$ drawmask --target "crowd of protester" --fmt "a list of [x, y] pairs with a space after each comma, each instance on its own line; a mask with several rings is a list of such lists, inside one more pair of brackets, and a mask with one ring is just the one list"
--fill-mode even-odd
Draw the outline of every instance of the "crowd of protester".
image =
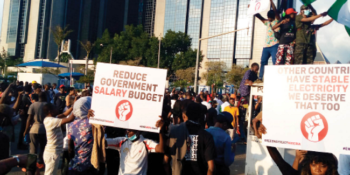
[[[254, 15], [267, 26], [267, 35], [261, 59], [261, 68], [258, 63], [253, 63], [250, 68], [244, 75], [238, 90], [232, 94], [217, 94], [214, 90], [214, 84], [211, 92], [203, 91], [197, 94], [189, 89], [165, 91], [162, 113], [155, 126], [161, 129], [159, 134], [138, 131], [129, 129], [116, 128], [90, 124], [88, 120], [96, 114], [91, 110], [92, 92], [92, 87], [88, 84], [82, 92], [78, 93], [76, 89], [62, 85], [58, 87], [56, 83], [41, 85], [34, 81], [30, 83], [18, 82], [14, 84], [0, 83], [0, 174], [6, 174], [15, 166], [22, 167], [27, 174], [39, 174], [42, 169], [46, 175], [57, 174], [61, 164], [61, 175], [100, 175], [104, 174], [135, 175], [157, 174], [174, 175], [229, 175], [231, 166], [235, 159], [236, 144], [246, 144], [248, 131], [246, 115], [250, 101], [250, 88], [256, 80], [263, 79], [265, 66], [271, 56], [274, 64], [312, 64], [316, 54], [315, 34], [318, 29], [329, 24], [332, 19], [318, 25], [313, 24], [316, 19], [326, 16], [326, 12], [318, 15], [312, 6], [302, 6], [299, 16], [293, 8], [283, 9], [287, 0], [282, 0], [282, 10], [278, 10], [271, 0], [271, 9], [267, 14], [267, 19], [263, 18], [260, 14]], [[338, 161], [332, 154], [297, 150], [294, 164], [290, 165], [282, 158], [276, 148], [268, 147], [269, 153], [283, 175], [291, 174], [312, 175], [338, 175]], [[261, 109], [262, 98], [260, 97], [253, 103], [254, 107], [252, 124], [255, 135], [259, 138], [266, 133], [266, 129], [262, 123], [262, 112], [258, 113]], [[11, 157], [10, 148], [11, 144], [15, 144], [15, 137], [18, 137], [17, 149], [28, 150], [30, 154]], [[339, 170], [349, 174], [349, 156], [341, 156], [339, 165], [344, 167]], [[20, 121], [20, 135], [15, 136], [14, 127]], [[286, 15], [281, 15], [284, 10]]]

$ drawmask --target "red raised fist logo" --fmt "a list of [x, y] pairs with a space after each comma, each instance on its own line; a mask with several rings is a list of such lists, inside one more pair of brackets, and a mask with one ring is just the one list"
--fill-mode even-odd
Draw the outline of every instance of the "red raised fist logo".
[[261, 3], [259, 2], [257, 2], [255, 6], [255, 11], [258, 11], [260, 8], [261, 7]]
[[133, 111], [133, 108], [131, 103], [127, 100], [123, 100], [119, 102], [116, 107], [116, 114], [117, 118], [121, 121], [126, 121], [130, 119], [132, 115]]
[[304, 116], [301, 122], [301, 130], [305, 138], [312, 142], [319, 142], [323, 140], [326, 136], [328, 132], [328, 123], [325, 117], [321, 114], [317, 112], [310, 112]]

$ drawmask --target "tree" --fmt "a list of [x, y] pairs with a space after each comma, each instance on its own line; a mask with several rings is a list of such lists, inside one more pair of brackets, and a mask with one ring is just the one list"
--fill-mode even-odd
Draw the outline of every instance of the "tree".
[[226, 77], [226, 82], [235, 86], [235, 87], [239, 87], [244, 75], [247, 70], [249, 70], [249, 68], [245, 68], [241, 66], [233, 65], [230, 71], [227, 72]]
[[96, 44], [93, 44], [89, 41], [87, 41], [84, 43], [80, 41], [81, 46], [83, 47], [87, 54], [86, 59], [85, 71], [85, 75], [87, 75], [88, 71], [88, 64], [89, 56], [92, 50], [95, 45]]
[[68, 63], [70, 59], [72, 59], [71, 55], [68, 54], [68, 53], [64, 53], [60, 55], [61, 61], [61, 62]]
[[226, 65], [224, 62], [206, 62], [207, 70], [207, 72], [203, 73], [201, 77], [203, 79], [207, 81], [207, 85], [210, 86], [214, 84], [215, 84], [214, 88], [221, 87], [223, 86], [223, 83], [225, 79], [225, 75]]
[[186, 80], [184, 81], [192, 83], [194, 82], [195, 72], [195, 68], [193, 67], [189, 67], [191, 68], [177, 70], [175, 74], [178, 80]]
[[58, 64], [60, 64], [60, 53], [62, 41], [67, 38], [68, 35], [74, 31], [72, 30], [68, 30], [69, 25], [68, 25], [62, 29], [62, 27], [61, 26], [57, 26], [53, 28], [50, 30], [54, 38], [54, 41], [58, 47], [57, 54]]

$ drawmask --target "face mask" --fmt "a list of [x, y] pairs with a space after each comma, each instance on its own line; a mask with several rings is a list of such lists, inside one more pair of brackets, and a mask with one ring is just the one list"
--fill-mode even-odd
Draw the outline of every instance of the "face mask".
[[304, 15], [309, 16], [310, 14], [310, 10], [304, 10]]
[[136, 134], [132, 135], [134, 136], [128, 137], [127, 133], [126, 135], [126, 138], [131, 141], [133, 141], [137, 139], [137, 138]]

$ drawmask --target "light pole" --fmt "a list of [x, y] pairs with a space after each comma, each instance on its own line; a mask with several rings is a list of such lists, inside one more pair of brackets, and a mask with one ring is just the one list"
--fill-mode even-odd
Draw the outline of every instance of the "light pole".
[[[112, 57], [113, 47], [111, 45], [110, 56], [110, 63], [111, 65]], [[99, 45], [102, 47], [104, 47], [104, 45], [102, 44]]]
[[231, 33], [237, 32], [242, 30], [249, 29], [249, 27], [241, 29], [240, 29], [233, 31], [228, 32], [216, 35], [204, 38], [199, 38], [198, 41], [197, 55], [196, 60], [195, 73], [194, 88], [194, 92], [197, 93], [198, 77], [199, 61], [199, 57], [201, 41], [204, 40], [205, 40], [216, 37], [224, 35]]
[[158, 56], [158, 64], [157, 68], [161, 67], [160, 66], [160, 57], [161, 43], [161, 33], [159, 39], [159, 43]]

